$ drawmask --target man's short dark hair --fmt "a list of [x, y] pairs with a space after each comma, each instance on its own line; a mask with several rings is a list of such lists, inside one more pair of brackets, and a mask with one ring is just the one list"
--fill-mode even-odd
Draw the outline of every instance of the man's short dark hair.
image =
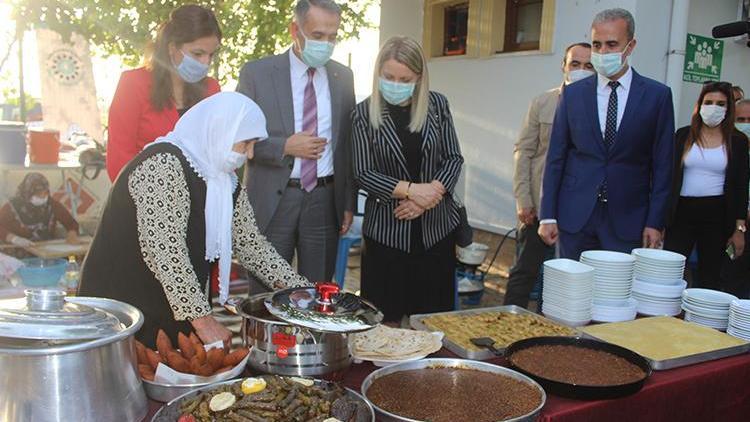
[[579, 43], [574, 43], [569, 45], [565, 50], [563, 58], [563, 65], [567, 64], [567, 57], [569, 52], [575, 47], [582, 47], [590, 49], [592, 48], [591, 44], [590, 44], [586, 42], [577, 42]]
[[294, 9], [294, 14], [295, 20], [299, 23], [304, 22], [306, 16], [311, 7], [318, 7], [341, 16], [342, 11], [340, 6], [334, 0], [299, 0]]

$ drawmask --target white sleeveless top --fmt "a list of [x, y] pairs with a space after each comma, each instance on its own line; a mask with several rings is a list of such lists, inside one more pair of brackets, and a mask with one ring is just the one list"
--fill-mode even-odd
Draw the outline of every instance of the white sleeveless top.
[[705, 149], [694, 143], [684, 160], [683, 181], [680, 196], [689, 197], [703, 197], [723, 195], [727, 163], [728, 161], [725, 146], [713, 148]]

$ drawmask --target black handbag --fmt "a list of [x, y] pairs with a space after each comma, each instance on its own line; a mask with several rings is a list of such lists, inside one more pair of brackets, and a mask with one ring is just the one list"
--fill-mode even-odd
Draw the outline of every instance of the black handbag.
[[473, 230], [468, 221], [467, 211], [465, 205], [459, 200], [454, 195], [452, 199], [457, 209], [459, 217], [459, 223], [454, 232], [456, 244], [460, 247], [466, 247], [472, 243], [473, 239]]

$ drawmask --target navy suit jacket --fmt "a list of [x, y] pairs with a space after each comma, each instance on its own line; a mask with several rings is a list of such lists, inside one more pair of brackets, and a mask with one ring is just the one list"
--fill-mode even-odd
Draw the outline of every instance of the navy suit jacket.
[[606, 176], [608, 188], [608, 207], [609, 217], [619, 238], [628, 241], [640, 240], [644, 227], [659, 229], [664, 228], [672, 175], [674, 147], [674, 119], [671, 89], [663, 84], [640, 75], [633, 70], [633, 77], [625, 109], [614, 144], [608, 153], [600, 127], [597, 100], [597, 75], [564, 87], [554, 120], [543, 180], [540, 219], [557, 219], [558, 227], [565, 232], [574, 233], [581, 231], [589, 219], [596, 204], [598, 190]]

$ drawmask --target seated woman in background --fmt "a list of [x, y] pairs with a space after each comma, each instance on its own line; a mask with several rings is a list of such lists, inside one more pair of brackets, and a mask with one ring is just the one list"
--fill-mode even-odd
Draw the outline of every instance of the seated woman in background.
[[18, 187], [16, 195], [0, 209], [0, 239], [20, 247], [30, 246], [34, 241], [53, 240], [58, 222], [62, 224], [67, 231], [67, 243], [77, 243], [79, 226], [68, 210], [59, 202], [50, 196], [49, 183], [45, 176], [36, 172], [27, 174]]

